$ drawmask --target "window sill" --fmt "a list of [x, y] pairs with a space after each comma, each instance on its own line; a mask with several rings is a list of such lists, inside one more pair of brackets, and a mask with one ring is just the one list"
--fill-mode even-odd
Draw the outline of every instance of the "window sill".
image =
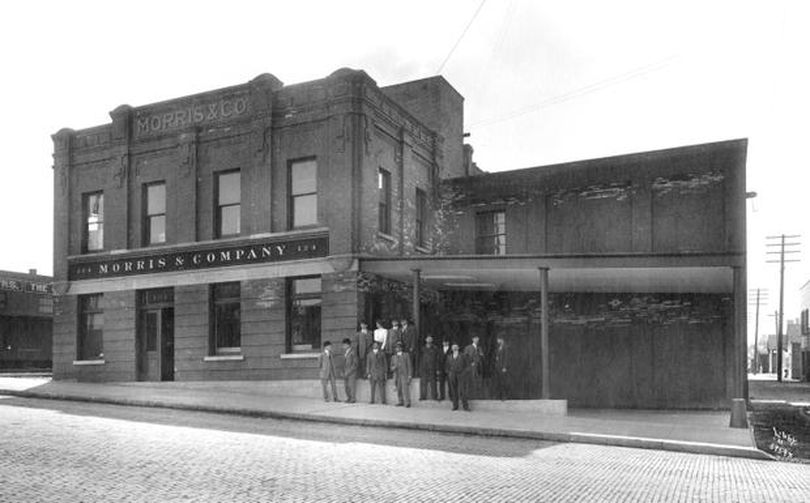
[[279, 356], [283, 360], [290, 359], [288, 360], [311, 359], [317, 359], [321, 353], [286, 353]]
[[244, 361], [244, 355], [216, 355], [212, 356], [207, 356], [203, 358], [203, 362], [208, 362], [231, 361]]
[[73, 363], [74, 366], [87, 366], [104, 365], [106, 364], [106, 360], [102, 359], [98, 359], [96, 360], [74, 360]]
[[378, 231], [377, 236], [379, 238], [385, 241], [391, 242], [392, 243], [396, 243], [397, 241], [395, 237], [391, 235]]

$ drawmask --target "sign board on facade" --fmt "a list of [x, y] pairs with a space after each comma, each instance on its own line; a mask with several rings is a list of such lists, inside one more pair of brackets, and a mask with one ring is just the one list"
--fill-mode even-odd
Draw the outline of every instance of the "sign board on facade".
[[189, 249], [166, 251], [161, 253], [147, 252], [122, 256], [107, 256], [94, 260], [88, 260], [84, 258], [70, 260], [68, 275], [70, 281], [183, 271], [190, 271], [203, 269], [324, 257], [328, 254], [328, 236], [322, 236], [283, 240], [272, 240], [229, 245], [225, 246], [219, 244]]
[[0, 290], [17, 292], [41, 294], [50, 294], [52, 290], [52, 285], [49, 283], [34, 282], [15, 279], [4, 278], [0, 278]]

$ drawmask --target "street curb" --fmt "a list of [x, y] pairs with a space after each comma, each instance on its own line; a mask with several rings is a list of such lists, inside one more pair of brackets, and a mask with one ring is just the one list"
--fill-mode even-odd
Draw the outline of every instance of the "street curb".
[[0, 389], [0, 394], [18, 397], [144, 407], [226, 414], [262, 418], [294, 420], [349, 425], [393, 428], [477, 436], [526, 439], [566, 443], [578, 443], [659, 450], [686, 453], [746, 458], [771, 461], [776, 459], [758, 449], [727, 445], [602, 434], [549, 432], [496, 428], [484, 428], [467, 426], [418, 423], [383, 419], [368, 419], [337, 417], [319, 414], [290, 412], [268, 411], [245, 408], [224, 407], [156, 401], [43, 392], [37, 392]]

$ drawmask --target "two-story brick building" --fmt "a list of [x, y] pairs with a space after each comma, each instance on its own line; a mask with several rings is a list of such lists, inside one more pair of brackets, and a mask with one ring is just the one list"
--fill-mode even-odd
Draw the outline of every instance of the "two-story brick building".
[[574, 405], [649, 407], [717, 407], [745, 394], [745, 141], [734, 141], [484, 175], [471, 163], [471, 148], [463, 144], [463, 99], [441, 76], [381, 88], [363, 72], [344, 69], [317, 81], [287, 86], [265, 74], [246, 84], [142, 107], [118, 106], [107, 126], [55, 133], [55, 280], [54, 377], [87, 380], [313, 379], [316, 354], [323, 340], [339, 341], [356, 331], [358, 321], [412, 317], [423, 339], [427, 334], [464, 343], [478, 333], [490, 349], [495, 335], [503, 335], [513, 349], [511, 396], [567, 398]]

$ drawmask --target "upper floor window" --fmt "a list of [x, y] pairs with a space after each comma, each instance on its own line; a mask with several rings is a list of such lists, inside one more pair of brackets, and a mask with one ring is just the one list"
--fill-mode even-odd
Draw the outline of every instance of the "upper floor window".
[[143, 209], [144, 213], [143, 218], [144, 225], [143, 236], [143, 245], [147, 246], [152, 245], [166, 243], [166, 187], [165, 182], [146, 184], [143, 191]]
[[216, 199], [217, 203], [216, 224], [216, 238], [239, 235], [241, 231], [241, 177], [239, 171], [228, 171], [230, 172], [219, 173], [216, 178]]
[[806, 335], [810, 334], [810, 309], [805, 309], [801, 311], [801, 334]]
[[96, 192], [83, 195], [83, 219], [82, 252], [95, 251], [99, 251], [103, 249], [104, 200], [103, 192]]
[[319, 349], [321, 342], [321, 277], [302, 277], [300, 278], [292, 278], [288, 280], [288, 333], [287, 347], [289, 352], [300, 351], [310, 351]]
[[381, 167], [378, 172], [379, 206], [379, 232], [391, 235], [391, 173]]
[[318, 224], [317, 167], [316, 159], [292, 161], [290, 167], [290, 228], [298, 228]]
[[491, 211], [476, 214], [476, 254], [506, 255], [506, 224], [505, 211]]
[[103, 359], [103, 337], [104, 315], [101, 303], [103, 298], [102, 294], [92, 294], [79, 296], [79, 325], [77, 345], [77, 360], [90, 360]]
[[416, 188], [416, 246], [425, 247], [427, 240], [427, 195], [423, 190]]
[[239, 281], [212, 285], [211, 295], [212, 311], [212, 329], [209, 353], [212, 355], [217, 354], [239, 352], [241, 344], [241, 289]]

